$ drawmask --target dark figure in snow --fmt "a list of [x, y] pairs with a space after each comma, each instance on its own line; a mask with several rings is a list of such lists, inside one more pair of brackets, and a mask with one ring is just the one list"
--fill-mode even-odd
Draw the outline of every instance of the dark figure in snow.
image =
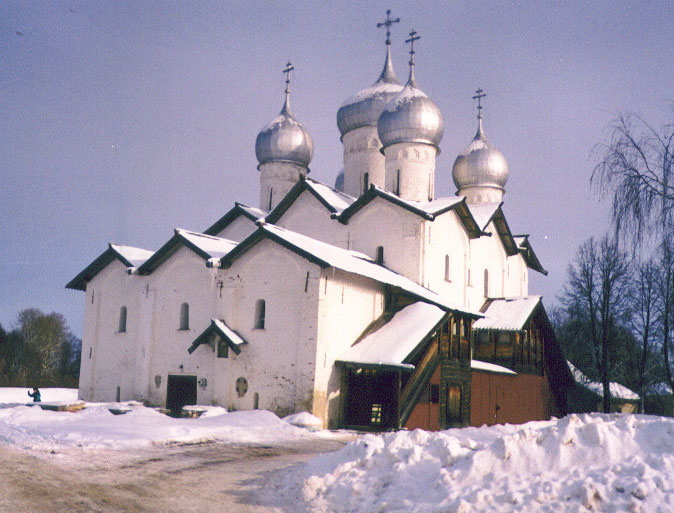
[[33, 387], [33, 393], [29, 392], [28, 390], [28, 395], [33, 398], [33, 402], [41, 402], [41, 395], [39, 390], [37, 387]]

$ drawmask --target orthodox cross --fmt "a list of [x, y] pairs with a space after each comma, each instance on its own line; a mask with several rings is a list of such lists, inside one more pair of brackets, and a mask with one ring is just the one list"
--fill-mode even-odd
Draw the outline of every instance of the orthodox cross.
[[396, 18], [394, 19], [390, 18], [391, 10], [389, 9], [386, 11], [387, 17], [386, 21], [381, 23], [377, 23], [377, 28], [381, 28], [382, 26], [386, 26], [386, 45], [391, 45], [390, 38], [390, 27], [395, 23], [399, 23], [401, 18]]
[[412, 66], [414, 65], [414, 43], [415, 41], [420, 39], [420, 36], [415, 35], [417, 34], [415, 30], [413, 30], [409, 33], [410, 37], [410, 38], [405, 41], [406, 43], [410, 43], [410, 56], [411, 56], [409, 64]]
[[295, 69], [294, 68], [291, 63], [292, 62], [288, 61], [284, 70], [283, 71], [284, 74], [286, 74], [286, 78], [285, 82], [286, 84], [286, 88], [285, 92], [287, 95], [290, 91], [289, 87], [290, 79], [290, 72]]
[[478, 119], [482, 119], [481, 110], [482, 110], [481, 99], [487, 96], [481, 88], [479, 88], [475, 91], [476, 95], [471, 98], [479, 100], [478, 101]]

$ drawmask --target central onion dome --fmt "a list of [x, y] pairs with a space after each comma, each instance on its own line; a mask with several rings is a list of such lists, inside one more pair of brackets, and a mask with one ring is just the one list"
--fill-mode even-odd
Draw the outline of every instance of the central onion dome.
[[281, 112], [275, 118], [258, 133], [255, 145], [256, 156], [260, 166], [269, 162], [286, 162], [295, 163], [307, 168], [313, 157], [313, 142], [309, 133], [290, 111], [289, 102], [289, 92], [287, 88], [285, 101]]
[[414, 62], [413, 57], [410, 61], [410, 75], [407, 83], [403, 89], [391, 99], [384, 109], [378, 120], [378, 135], [383, 146], [382, 150], [390, 145], [403, 142], [428, 144], [435, 147], [439, 151], [439, 144], [444, 134], [444, 123], [442, 114], [436, 104], [422, 91], [418, 88], [414, 76]]
[[492, 145], [483, 132], [482, 123], [482, 117], [478, 115], [478, 130], [473, 140], [457, 157], [453, 166], [453, 180], [458, 190], [471, 187], [486, 187], [500, 190], [504, 192], [509, 172], [507, 163], [502, 153]]
[[403, 87], [394, 72], [390, 54], [390, 47], [387, 43], [387, 52], [385, 64], [381, 74], [377, 81], [370, 87], [361, 91], [345, 101], [339, 109], [337, 115], [337, 124], [342, 138], [347, 133], [355, 129], [365, 126], [371, 126], [376, 127], [379, 117], [386, 105]]

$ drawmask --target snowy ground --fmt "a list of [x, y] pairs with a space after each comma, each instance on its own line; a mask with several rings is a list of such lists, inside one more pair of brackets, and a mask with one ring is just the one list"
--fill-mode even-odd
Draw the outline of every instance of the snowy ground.
[[[252, 482], [261, 488], [256, 495], [256, 511], [297, 511], [334, 513], [411, 512], [456, 513], [479, 512], [549, 512], [674, 513], [674, 419], [641, 415], [570, 415], [562, 419], [515, 426], [470, 428], [433, 433], [418, 431], [361, 436], [338, 451], [327, 453], [281, 471], [282, 467], [294, 463], [286, 451], [282, 466], [269, 467]], [[212, 441], [219, 447], [302, 444], [306, 446], [343, 436], [324, 431], [313, 432], [296, 427], [265, 411], [225, 413], [223, 409], [210, 409], [206, 415], [196, 419], [173, 419], [138, 405], [126, 415], [113, 416], [103, 404], [92, 404], [79, 413], [51, 412], [23, 405], [25, 390], [0, 389], [0, 449], [4, 446], [32, 454], [43, 454], [60, 464], [71, 464], [76, 456], [101, 458], [151, 447], [155, 452], [172, 444]], [[74, 399], [72, 392], [46, 389], [41, 391], [46, 402]], [[228, 464], [223, 458], [221, 465], [224, 470]], [[203, 448], [204, 454], [217, 448]]]

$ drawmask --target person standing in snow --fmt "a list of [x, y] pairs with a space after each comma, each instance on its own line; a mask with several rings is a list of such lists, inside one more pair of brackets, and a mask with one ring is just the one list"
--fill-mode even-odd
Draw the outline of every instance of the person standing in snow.
[[33, 387], [33, 393], [29, 392], [28, 390], [28, 395], [33, 398], [33, 402], [41, 402], [41, 394], [38, 388], [39, 387]]

